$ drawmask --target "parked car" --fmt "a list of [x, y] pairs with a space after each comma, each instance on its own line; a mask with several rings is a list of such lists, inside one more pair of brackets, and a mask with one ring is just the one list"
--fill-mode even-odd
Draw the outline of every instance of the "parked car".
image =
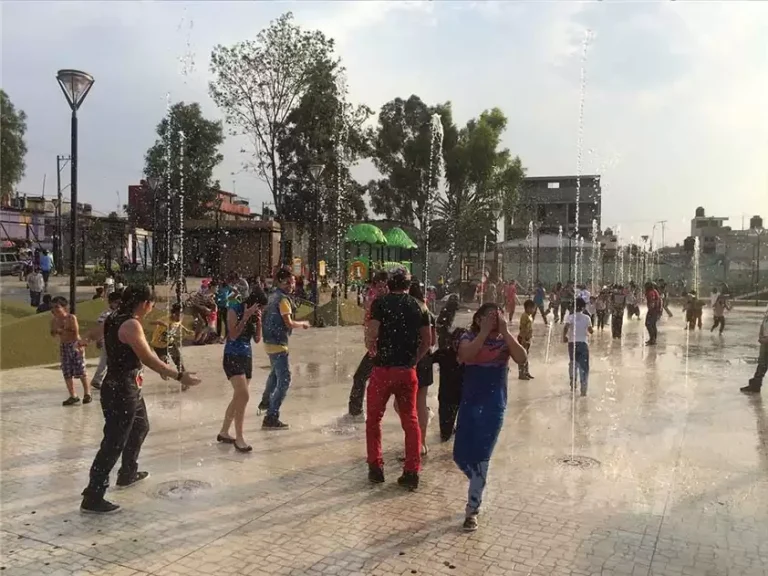
[[0, 253], [0, 275], [14, 275], [19, 273], [20, 262], [17, 254], [8, 252]]

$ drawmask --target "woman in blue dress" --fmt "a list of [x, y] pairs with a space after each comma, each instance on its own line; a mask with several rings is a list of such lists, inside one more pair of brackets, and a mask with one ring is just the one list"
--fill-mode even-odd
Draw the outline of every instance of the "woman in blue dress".
[[507, 399], [507, 382], [508, 362], [510, 357], [519, 365], [525, 364], [527, 357], [526, 352], [510, 332], [503, 312], [495, 303], [486, 303], [475, 313], [470, 330], [461, 337], [458, 352], [459, 361], [465, 365], [461, 404], [459, 409], [453, 454], [454, 460], [459, 468], [469, 479], [468, 501], [466, 506], [464, 528], [467, 532], [476, 530], [483, 492], [486, 485], [489, 463], [503, 423]]

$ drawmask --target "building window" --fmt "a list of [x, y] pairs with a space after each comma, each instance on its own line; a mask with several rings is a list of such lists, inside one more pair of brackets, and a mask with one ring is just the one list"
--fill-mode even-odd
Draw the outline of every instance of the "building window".
[[549, 189], [559, 189], [560, 187], [560, 182], [548, 182], [547, 187]]

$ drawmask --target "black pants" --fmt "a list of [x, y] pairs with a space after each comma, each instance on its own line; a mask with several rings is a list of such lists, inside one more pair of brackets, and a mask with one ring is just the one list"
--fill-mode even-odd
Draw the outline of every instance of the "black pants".
[[714, 331], [719, 325], [720, 328], [718, 333], [722, 333], [724, 329], [725, 325], [725, 317], [723, 316], [715, 316], [714, 319], [714, 323], [710, 331]]
[[656, 324], [657, 324], [659, 318], [659, 314], [655, 312], [646, 312], [645, 326], [649, 335], [649, 343], [655, 343], [657, 338], [658, 332]]
[[41, 271], [41, 273], [43, 277], [44, 282], [44, 286], [47, 288], [49, 280], [50, 275], [50, 271]]
[[623, 311], [614, 311], [612, 315], [611, 330], [612, 328], [612, 338], [620, 338], [622, 334], [623, 320]]
[[41, 298], [41, 292], [34, 291], [30, 291], [30, 305], [34, 307], [35, 307], [39, 306]]
[[217, 313], [216, 331], [218, 335], [222, 338], [226, 338], [226, 328], [227, 308], [219, 307]]
[[353, 377], [353, 385], [350, 393], [349, 402], [349, 414], [357, 416], [363, 413], [363, 406], [367, 382], [370, 378], [372, 370], [374, 366], [373, 358], [366, 352], [361, 360], [357, 369]]
[[533, 319], [535, 319], [537, 311], [540, 312], [542, 318], [545, 324], [547, 324], [548, 323], [547, 316], [549, 310], [547, 309], [545, 310], [543, 303], [541, 304], [537, 304], [532, 316]]
[[135, 382], [136, 372], [115, 380], [108, 374], [100, 392], [101, 404], [105, 420], [101, 445], [90, 470], [90, 482], [82, 494], [88, 498], [101, 499], [109, 485], [109, 475], [122, 453], [122, 463], [118, 473], [118, 478], [130, 478], [139, 470], [137, 461], [141, 447], [149, 431], [149, 425], [145, 403]]
[[603, 310], [600, 310], [596, 312], [597, 318], [597, 325], [598, 329], [604, 329], [606, 323], [606, 319], [607, 311]]
[[749, 381], [750, 386], [759, 389], [762, 387], [763, 380], [768, 370], [768, 343], [761, 344], [758, 359], [758, 363], [753, 377]]
[[462, 394], [463, 366], [457, 362], [456, 353], [452, 350], [438, 350], [433, 357], [439, 366], [439, 387], [438, 394], [439, 406], [438, 410], [439, 414], [440, 436], [443, 441], [447, 441], [453, 435]]
[[560, 318], [563, 322], [566, 316], [567, 311], [569, 315], [573, 313], [573, 302], [569, 301], [560, 303]]

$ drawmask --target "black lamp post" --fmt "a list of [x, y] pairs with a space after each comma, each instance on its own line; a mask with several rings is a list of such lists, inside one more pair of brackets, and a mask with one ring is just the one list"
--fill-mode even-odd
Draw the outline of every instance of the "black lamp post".
[[319, 201], [320, 192], [319, 183], [319, 179], [324, 169], [324, 164], [315, 163], [309, 166], [310, 173], [313, 179], [315, 189], [314, 200], [314, 204], [311, 229], [312, 231], [311, 250], [312, 252], [311, 265], [313, 276], [312, 280], [315, 298], [313, 318], [314, 326], [318, 326], [319, 310], [318, 257], [318, 235]]
[[77, 180], [78, 150], [77, 112], [82, 103], [89, 92], [94, 82], [94, 77], [84, 72], [70, 69], [58, 70], [57, 80], [63, 92], [72, 111], [71, 120], [71, 179], [70, 262], [70, 309], [73, 314], [76, 310], [76, 286], [77, 254], [76, 245], [78, 217], [78, 184]]
[[157, 230], [157, 192], [160, 186], [161, 178], [152, 176], [146, 179], [147, 184], [152, 194], [152, 279], [152, 290], [154, 294], [156, 283], [157, 242], [158, 238]]
[[761, 238], [766, 229], [759, 227], [760, 228], [754, 227], [753, 230], [756, 236], [756, 257], [755, 280], [755, 305], [759, 307], [759, 299], [760, 269], [760, 246]]

